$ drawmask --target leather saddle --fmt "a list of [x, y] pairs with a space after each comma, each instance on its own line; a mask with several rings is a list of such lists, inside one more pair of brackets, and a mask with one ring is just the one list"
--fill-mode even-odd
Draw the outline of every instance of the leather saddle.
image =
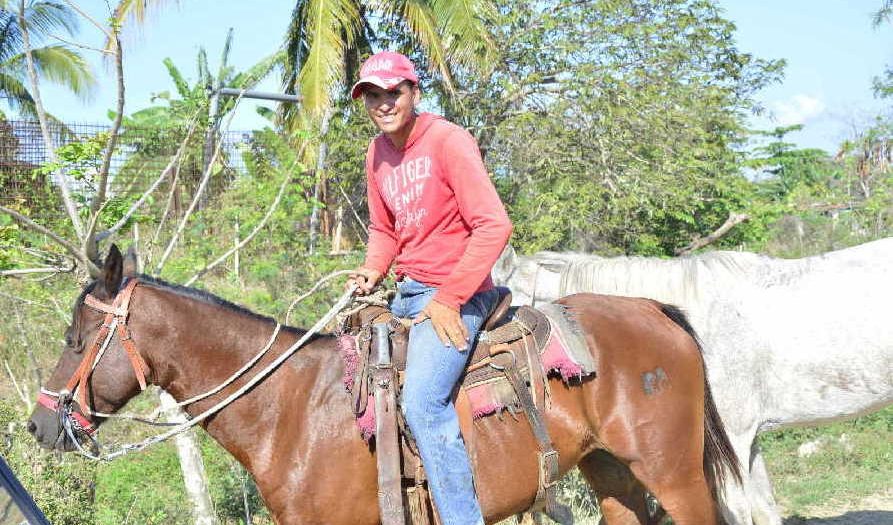
[[[542, 312], [529, 306], [511, 307], [512, 296], [508, 288], [498, 287], [499, 295], [497, 302], [485, 320], [469, 359], [457, 396], [468, 404], [468, 393], [479, 387], [494, 388], [503, 395], [499, 413], [503, 408], [514, 416], [518, 411], [525, 414], [538, 445], [539, 485], [533, 509], [543, 510], [554, 520], [563, 524], [573, 523], [570, 509], [557, 503], [556, 488], [560, 475], [557, 451], [553, 447], [542, 414], [548, 389], [546, 373], [539, 357], [548, 343], [551, 331], [549, 319]], [[397, 318], [388, 309], [381, 306], [369, 306], [351, 315], [339, 331], [357, 337], [358, 367], [350, 391], [353, 411], [359, 416], [367, 410], [374, 387], [375, 361], [373, 346], [373, 326], [382, 323], [388, 324], [390, 350], [396, 385], [390, 392], [397, 404], [405, 370], [411, 320]], [[393, 415], [400, 442], [400, 466], [403, 490], [411, 523], [428, 525], [430, 498], [427, 492], [424, 472], [414, 440], [399, 410]], [[388, 474], [381, 472], [383, 462], [379, 459], [379, 479]], [[397, 458], [391, 458], [390, 463], [397, 464]], [[434, 519], [438, 520], [436, 512], [430, 512]], [[378, 421], [379, 428], [388, 422]], [[376, 447], [380, 455], [383, 447]]]

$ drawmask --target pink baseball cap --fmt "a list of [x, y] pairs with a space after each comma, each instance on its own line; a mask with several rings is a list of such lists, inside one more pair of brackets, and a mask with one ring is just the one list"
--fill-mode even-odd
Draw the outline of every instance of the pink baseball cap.
[[353, 99], [359, 98], [363, 90], [363, 84], [371, 84], [386, 90], [391, 90], [404, 81], [410, 81], [418, 85], [418, 78], [413, 64], [407, 57], [399, 53], [388, 51], [382, 51], [371, 56], [364, 62], [360, 70], [360, 79], [352, 86], [351, 95]]

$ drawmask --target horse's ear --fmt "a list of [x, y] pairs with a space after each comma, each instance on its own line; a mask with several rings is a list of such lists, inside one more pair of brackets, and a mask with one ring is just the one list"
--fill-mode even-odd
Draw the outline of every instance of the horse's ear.
[[111, 299], [116, 295], [121, 285], [123, 277], [123, 258], [121, 253], [117, 246], [112, 244], [106, 257], [103, 270], [96, 289], [97, 295], [102, 299]]
[[139, 267], [139, 263], [134, 246], [132, 244], [127, 251], [123, 261], [123, 277], [130, 278], [137, 276], [140, 270]]

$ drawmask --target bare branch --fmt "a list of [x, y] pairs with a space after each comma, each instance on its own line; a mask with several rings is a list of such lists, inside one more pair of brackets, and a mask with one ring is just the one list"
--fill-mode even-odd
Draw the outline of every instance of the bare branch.
[[21, 400], [28, 410], [26, 410], [29, 414], [33, 409], [33, 405], [30, 399], [24, 392], [21, 388], [7, 361], [4, 359], [4, 365], [8, 375], [13, 383], [15, 390]]
[[42, 308], [49, 309], [53, 308], [49, 305], [43, 304], [14, 295], [10, 294], [0, 291], [0, 296], [30, 305]]
[[[250, 242], [260, 231], [266, 224], [278, 206], [284, 194], [288, 184], [292, 179], [290, 171], [298, 164], [295, 162], [290, 170], [288, 170], [280, 186], [277, 194], [264, 216], [255, 227], [252, 232], [248, 235], [232, 248], [219, 257], [214, 261], [206, 266], [190, 278], [185, 284], [185, 286], [190, 286], [202, 276], [209, 271], [217, 266]], [[303, 148], [297, 157], [300, 158], [303, 154]]]
[[675, 255], [685, 255], [715, 242], [725, 235], [735, 226], [740, 223], [750, 219], [749, 214], [739, 214], [730, 212], [729, 216], [722, 226], [710, 234], [705, 237], [698, 238], [691, 242], [688, 246], [675, 250]]
[[48, 268], [34, 268], [22, 269], [4, 270], [0, 271], [0, 277], [16, 276], [40, 273], [49, 273], [53, 274], [62, 273], [71, 273], [76, 268], [60, 268], [50, 267]]
[[45, 227], [36, 223], [29, 218], [16, 211], [0, 205], [0, 212], [6, 213], [14, 220], [21, 225], [36, 232], [46, 235], [58, 244], [63, 247], [83, 265], [90, 275], [95, 277], [101, 273], [98, 267], [76, 246]]
[[[220, 153], [223, 140], [218, 140], [213, 154], [210, 160], [205, 167], [204, 173], [197, 189], [190, 204], [168, 244], [166, 249], [156, 267], [154, 274], [157, 276], [170, 256], [180, 237], [191, 215], [195, 209], [207, 185], [217, 159]], [[235, 114], [242, 97], [241, 93], [236, 100], [230, 114], [224, 127], [224, 133], [229, 130], [230, 125]]]
[[[170, 215], [177, 189], [181, 167], [179, 160], [171, 183], [165, 208], [162, 214], [149, 245], [150, 250], [157, 244], [162, 230], [169, 215]], [[150, 259], [148, 256], [147, 261]]]
[[358, 213], [351, 200], [344, 189], [340, 181], [338, 180], [337, 185], [343, 197], [347, 203], [353, 214], [355, 218], [357, 223], [361, 226], [367, 237], [368, 237], [368, 229], [364, 222], [360, 217]]
[[123, 118], [125, 99], [125, 90], [123, 64], [123, 53], [119, 36], [117, 30], [114, 30], [114, 51], [117, 92], [117, 99], [116, 112], [106, 145], [99, 173], [98, 191], [91, 206], [91, 217], [89, 227], [83, 241], [85, 253], [91, 258], [95, 259], [98, 252], [96, 237], [96, 230], [98, 223], [100, 211], [105, 204], [109, 185], [109, 176], [111, 161], [117, 142], [119, 133]]
[[[46, 112], [41, 97], [38, 78], [33, 56], [28, 25], [24, 15], [25, 11], [25, 0], [20, 0], [18, 17], [25, 54], [29, 79], [31, 86], [31, 94], [33, 99], [45, 146], [46, 155], [53, 164], [57, 162], [54, 143], [50, 134]], [[67, 182], [60, 170], [55, 170], [54, 177], [61, 193], [62, 199], [77, 236], [82, 239], [83, 228]]]
[[114, 234], [123, 227], [148, 198], [157, 188], [175, 166], [179, 166], [179, 162], [196, 127], [198, 119], [193, 120], [186, 136], [177, 151], [161, 174], [136, 202], [134, 202], [125, 214], [109, 229], [99, 233], [95, 236], [97, 243]]
[[116, 40], [115, 36], [111, 33], [107, 27], [101, 24], [93, 18], [71, 0], [64, 0], [64, 2], [70, 6], [74, 10], [79, 14], [86, 19], [103, 33], [110, 40]]
[[84, 44], [74, 41], [66, 39], [54, 34], [49, 34], [48, 36], [65, 44], [87, 50], [109, 55], [114, 55], [114, 52], [108, 50], [97, 48]]

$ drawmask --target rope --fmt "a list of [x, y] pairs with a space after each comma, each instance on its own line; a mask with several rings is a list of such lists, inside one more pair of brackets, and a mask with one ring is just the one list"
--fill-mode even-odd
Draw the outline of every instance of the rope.
[[336, 325], [343, 327], [345, 323], [346, 319], [369, 306], [380, 306], [385, 308], [389, 308], [390, 299], [392, 292], [380, 286], [371, 294], [363, 296], [355, 296], [350, 305], [339, 313], [336, 317]]
[[[169, 408], [181, 408], [207, 398], [219, 392], [231, 384], [261, 359], [270, 349], [274, 343], [281, 329], [281, 324], [277, 323], [272, 335], [266, 345], [250, 360], [245, 365], [216, 387], [204, 393], [177, 403]], [[126, 419], [137, 421], [152, 425], [169, 426], [181, 423], [161, 422], [153, 421], [158, 417], [163, 409], [159, 408], [149, 417], [127, 414], [117, 415], [91, 411], [92, 414], [100, 417]]]

